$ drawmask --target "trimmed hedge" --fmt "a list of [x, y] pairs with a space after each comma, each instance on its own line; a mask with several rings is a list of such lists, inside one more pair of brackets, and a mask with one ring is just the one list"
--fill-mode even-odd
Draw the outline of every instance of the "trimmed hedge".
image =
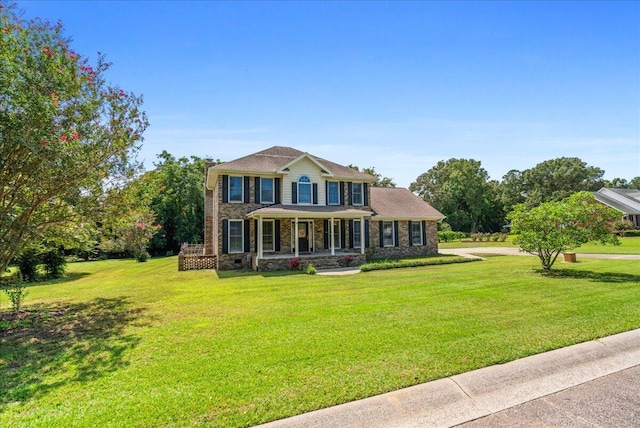
[[470, 262], [482, 260], [481, 259], [460, 257], [449, 257], [451, 258], [413, 259], [384, 260], [371, 262], [365, 264], [360, 267], [361, 272], [392, 269], [398, 268], [417, 267], [435, 265], [439, 265]]
[[438, 230], [437, 235], [438, 242], [452, 242], [456, 240], [460, 240], [466, 238], [467, 234], [463, 232], [445, 231], [439, 231]]

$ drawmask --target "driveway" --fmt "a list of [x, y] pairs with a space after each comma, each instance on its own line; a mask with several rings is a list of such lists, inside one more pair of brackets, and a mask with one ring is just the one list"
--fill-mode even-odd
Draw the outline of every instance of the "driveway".
[[[515, 255], [526, 256], [532, 256], [531, 254], [522, 251], [516, 247], [468, 247], [470, 248], [441, 249], [438, 251], [442, 254], [451, 254], [471, 258], [481, 258], [482, 254]], [[584, 258], [614, 259], [621, 260], [640, 260], [640, 255], [620, 254], [591, 254], [576, 252], [577, 259]]]

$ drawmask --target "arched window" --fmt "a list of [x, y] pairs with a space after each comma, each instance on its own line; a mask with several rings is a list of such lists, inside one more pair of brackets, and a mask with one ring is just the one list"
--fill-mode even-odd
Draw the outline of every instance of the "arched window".
[[298, 196], [297, 196], [299, 204], [310, 204], [313, 202], [312, 197], [312, 187], [311, 180], [305, 175], [299, 177], [298, 182]]

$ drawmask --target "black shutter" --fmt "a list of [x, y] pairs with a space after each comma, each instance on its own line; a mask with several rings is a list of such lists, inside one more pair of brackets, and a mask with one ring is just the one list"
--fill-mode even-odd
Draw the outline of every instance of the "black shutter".
[[259, 220], [255, 219], [257, 220], [254, 220], [254, 250], [257, 254], [258, 250], [258, 238], [259, 240], [258, 231], [258, 224]]
[[413, 246], [412, 228], [412, 221], [408, 221], [408, 230], [409, 242], [409, 246]]
[[324, 225], [324, 249], [329, 249], [330, 247], [330, 237], [329, 220], [324, 219], [326, 220], [323, 221]]
[[281, 202], [280, 178], [275, 178], [274, 181], [274, 199], [275, 197], [274, 203], [276, 204], [280, 204]]
[[423, 220], [422, 223], [422, 231], [423, 245], [427, 245], [426, 225], [426, 221]]
[[394, 236], [395, 246], [398, 247], [399, 247], [399, 232], [398, 221], [394, 221]]
[[352, 188], [352, 182], [347, 182], [348, 194], [348, 201], [347, 205], [353, 205]]
[[292, 204], [297, 204], [297, 184], [296, 182], [292, 182]]
[[222, 220], [222, 253], [224, 254], [228, 254], [228, 231], [229, 227], [227, 219], [223, 219], [225, 220]]
[[369, 187], [368, 183], [364, 183], [363, 185], [364, 205], [367, 206], [369, 205], [368, 199], [369, 201], [368, 191], [368, 187]]
[[325, 181], [325, 204], [328, 205], [329, 205], [329, 182], [327, 181]]
[[243, 251], [246, 252], [250, 252], [250, 220], [245, 220], [244, 223], [244, 246]]
[[344, 186], [345, 188], [345, 183], [342, 181], [340, 181], [339, 186], [339, 204], [341, 205], [345, 205], [344, 194], [345, 191]]
[[317, 183], [313, 183], [312, 185], [313, 197], [313, 204], [317, 205], [318, 203], [318, 185]]
[[354, 220], [349, 220], [349, 248], [354, 248]]
[[261, 190], [260, 192], [261, 185], [261, 178], [259, 177], [255, 177], [254, 182], [255, 184], [254, 188], [255, 194], [255, 203], [257, 204], [261, 203]]
[[222, 178], [222, 202], [227, 204], [228, 200], [228, 196], [229, 192], [228, 188], [229, 184], [229, 176], [227, 175], [223, 175]]
[[250, 177], [248, 176], [244, 176], [244, 203], [250, 203]]
[[380, 221], [379, 224], [379, 241], [380, 247], [384, 247], [384, 238], [383, 234], [384, 232], [383, 221]]
[[367, 249], [370, 245], [369, 238], [369, 220], [365, 220], [365, 236], [364, 238], [365, 242], [365, 246]]
[[274, 229], [274, 250], [278, 252], [281, 250], [280, 241], [280, 220], [275, 220]]
[[345, 235], [346, 229], [345, 225], [346, 225], [344, 220], [340, 220], [340, 240], [341, 238], [340, 247], [344, 249], [346, 248], [346, 246], [345, 239], [346, 239]]

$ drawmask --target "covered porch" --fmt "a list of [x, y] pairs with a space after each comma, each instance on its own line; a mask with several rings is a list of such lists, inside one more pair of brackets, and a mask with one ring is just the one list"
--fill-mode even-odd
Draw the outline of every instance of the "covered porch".
[[[368, 235], [367, 224], [372, 212], [343, 206], [285, 206], [281, 204], [259, 209], [247, 214], [247, 218], [255, 220], [256, 250], [252, 257], [252, 267], [257, 270], [276, 270], [291, 269], [293, 265], [298, 265], [302, 268], [310, 263], [321, 269], [360, 265], [365, 262], [365, 239]], [[277, 245], [270, 244], [275, 238], [270, 221], [281, 225], [283, 233], [277, 235]], [[349, 221], [348, 241], [346, 225]], [[277, 247], [281, 251], [272, 251]]]

